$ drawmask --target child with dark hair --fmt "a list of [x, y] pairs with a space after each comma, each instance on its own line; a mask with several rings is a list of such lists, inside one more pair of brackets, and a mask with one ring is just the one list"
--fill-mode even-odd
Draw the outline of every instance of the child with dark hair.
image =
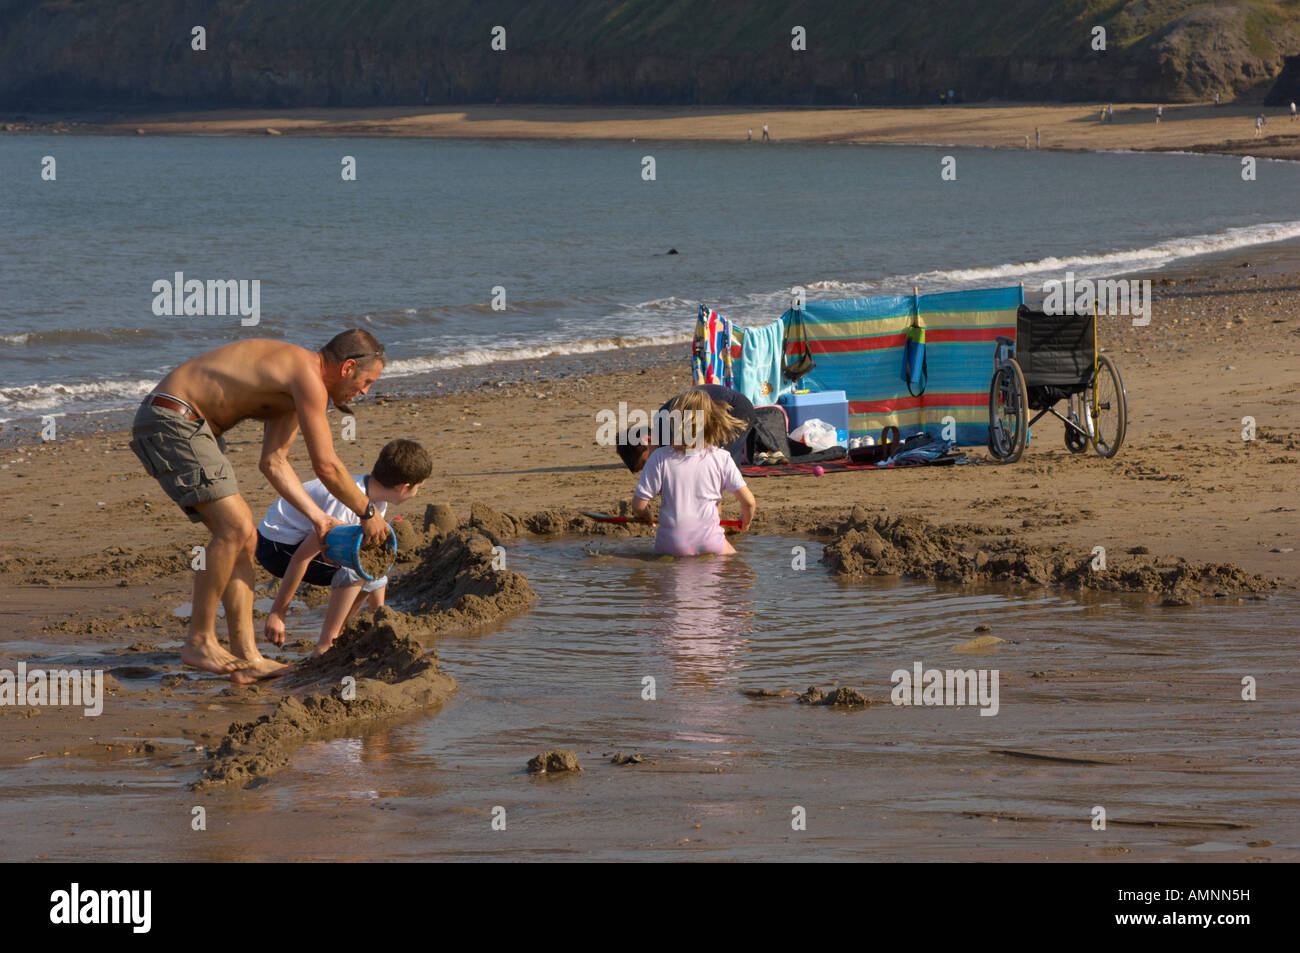
[[662, 446], [652, 452], [643, 469], [632, 500], [633, 513], [644, 521], [649, 519], [649, 503], [657, 496], [662, 497], [654, 552], [669, 555], [726, 554], [735, 553], [719, 523], [721, 494], [729, 491], [740, 502], [742, 531], [749, 527], [757, 505], [732, 456], [721, 447], [745, 431], [747, 424], [732, 415], [727, 405], [701, 388], [694, 388], [670, 402], [672, 430], [671, 445]]
[[[331, 592], [314, 656], [328, 650], [348, 619], [358, 612], [368, 597], [372, 612], [384, 604], [387, 576], [368, 581], [351, 569], [327, 562], [321, 554], [321, 545], [310, 520], [282, 498], [269, 508], [258, 530], [256, 559], [269, 573], [283, 579], [264, 627], [264, 637], [275, 645], [283, 645], [285, 637], [285, 613], [301, 582], [330, 587]], [[406, 502], [415, 496], [433, 468], [430, 456], [417, 442], [398, 439], [383, 447], [370, 473], [351, 478], [383, 517], [388, 503]], [[357, 514], [337, 500], [318, 479], [303, 485], [308, 495], [326, 516], [341, 523], [359, 524]]]

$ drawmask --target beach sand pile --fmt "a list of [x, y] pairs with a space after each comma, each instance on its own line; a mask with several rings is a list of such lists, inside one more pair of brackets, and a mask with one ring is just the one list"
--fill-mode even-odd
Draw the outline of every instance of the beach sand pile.
[[434, 635], [488, 624], [533, 605], [537, 596], [522, 574], [493, 567], [492, 543], [475, 530], [457, 530], [425, 545], [418, 563], [392, 591], [406, 612], [386, 605], [372, 616], [355, 619], [326, 654], [300, 662], [276, 687], [289, 690], [271, 713], [253, 721], [233, 723], [210, 756], [211, 761], [194, 787], [197, 791], [227, 784], [243, 784], [285, 767], [293, 750], [304, 742], [346, 729], [355, 730], [381, 719], [421, 711], [440, 704], [456, 689], [454, 680], [439, 670], [437, 652], [427, 650], [421, 641]]
[[861, 692], [856, 689], [843, 686], [833, 686], [828, 689], [823, 689], [817, 686], [810, 686], [806, 691], [797, 696], [797, 702], [801, 704], [846, 708], [859, 708], [868, 707], [874, 702]]
[[581, 767], [575, 752], [568, 750], [555, 750], [541, 753], [529, 760], [526, 770], [531, 774], [542, 774], [581, 771]]
[[450, 631], [469, 629], [493, 623], [530, 607], [536, 602], [536, 594], [522, 574], [495, 566], [498, 562], [493, 540], [474, 528], [459, 529], [437, 538], [423, 549], [418, 563], [390, 585], [389, 599], [399, 609], [411, 634], [416, 637], [429, 637]]
[[1245, 571], [1230, 563], [1191, 563], [1181, 557], [1152, 556], [1139, 546], [1126, 552], [1104, 553], [1028, 544], [991, 525], [952, 523], [936, 528], [917, 516], [871, 515], [858, 506], [840, 528], [836, 539], [825, 547], [822, 559], [838, 574], [851, 577], [890, 575], [929, 579], [965, 584], [1011, 582], [1078, 591], [1141, 592], [1163, 594], [1167, 604], [1183, 604], [1195, 597], [1262, 593], [1277, 588], [1278, 581]]
[[382, 608], [374, 616], [349, 626], [328, 653], [301, 663], [284, 684], [295, 691], [280, 700], [272, 713], [251, 721], [233, 723], [215, 750], [209, 752], [210, 763], [192, 787], [196, 792], [230, 784], [245, 784], [286, 767], [293, 751], [303, 743], [344, 730], [355, 730], [380, 719], [425, 710], [442, 703], [457, 687], [453, 678], [439, 671], [437, 653], [424, 650], [406, 631], [406, 618]]

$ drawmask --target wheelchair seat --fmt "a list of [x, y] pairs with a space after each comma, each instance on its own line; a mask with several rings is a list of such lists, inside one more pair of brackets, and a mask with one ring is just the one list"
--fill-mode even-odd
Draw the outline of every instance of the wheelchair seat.
[[1027, 388], [1052, 388], [1065, 395], [1076, 393], [1088, 384], [1094, 371], [1095, 323], [1093, 314], [1051, 315], [1020, 305], [1017, 317], [1016, 359], [1022, 370]]

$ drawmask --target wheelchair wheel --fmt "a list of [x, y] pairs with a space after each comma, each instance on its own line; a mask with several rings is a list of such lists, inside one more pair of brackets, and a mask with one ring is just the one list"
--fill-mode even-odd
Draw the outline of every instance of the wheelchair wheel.
[[1126, 434], [1127, 420], [1126, 394], [1120, 374], [1108, 357], [1100, 356], [1094, 377], [1084, 395], [1084, 409], [1094, 448], [1099, 455], [1105, 458], [1113, 457], [1119, 450]]
[[1010, 359], [996, 369], [991, 383], [989, 400], [990, 422], [988, 447], [993, 457], [1001, 462], [1014, 463], [1021, 457], [1026, 444], [1028, 403], [1026, 386], [1022, 371], [1015, 359]]
[[[1069, 451], [1076, 454], [1086, 452], [1090, 442], [1088, 435], [1067, 425], [1064, 429], [1064, 442]], [[1069, 421], [1082, 430], [1084, 426], [1081, 420], [1080, 407], [1076, 398], [1072, 397], [1070, 403]]]

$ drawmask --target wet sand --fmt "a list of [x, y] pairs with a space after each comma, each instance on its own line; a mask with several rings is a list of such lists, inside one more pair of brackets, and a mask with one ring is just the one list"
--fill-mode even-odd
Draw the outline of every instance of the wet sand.
[[[976, 466], [755, 480], [759, 533], [827, 534], [858, 505], [880, 514], [919, 516], [934, 525], [977, 522], [1000, 528], [1020, 544], [1074, 551], [1148, 549], [1153, 556], [1232, 565], [1278, 581], [1283, 595], [1300, 584], [1297, 464], [1300, 460], [1300, 288], [1291, 275], [1238, 266], [1254, 257], [1249, 251], [1192, 276], [1156, 275], [1152, 325], [1133, 329], [1125, 319], [1102, 319], [1100, 341], [1124, 374], [1131, 414], [1126, 444], [1114, 460], [1068, 454], [1057, 425], [1041, 422], [1020, 464], [997, 467], [975, 448]], [[63, 708], [0, 708], [0, 765], [5, 770], [34, 761], [51, 774], [42, 796], [71, 798], [57, 778], [103, 776], [105, 785], [157, 783], [168, 798], [194, 797], [171, 790], [197, 778], [232, 723], [271, 714], [284, 690], [271, 684], [238, 689], [217, 678], [180, 672], [176, 655], [184, 624], [171, 611], [190, 598], [189, 549], [206, 541], [141, 470], [121, 431], [4, 449], [0, 468], [0, 515], [13, 534], [0, 560], [0, 598], [8, 635], [3, 665], [102, 666], [110, 671], [110, 696], [99, 719]], [[688, 384], [684, 346], [679, 360], [663, 365], [661, 352], [624, 370], [563, 378], [542, 361], [520, 380], [490, 379], [468, 390], [436, 397], [384, 397], [384, 380], [357, 411], [357, 441], [339, 444], [340, 455], [354, 472], [366, 472], [381, 445], [398, 436], [420, 440], [434, 452], [435, 472], [419, 498], [389, 511], [423, 528], [426, 503], [441, 503], [489, 542], [569, 529], [573, 510], [615, 510], [634, 484], [610, 448], [594, 445], [595, 412], [623, 401], [651, 410]], [[274, 496], [255, 470], [261, 434], [251, 422], [229, 432], [232, 458], [254, 513], [260, 516]], [[1197, 674], [1176, 668], [1159, 676], [1171, 691], [1198, 692]], [[1258, 725], [1266, 733], [1297, 715], [1293, 692], [1272, 711], [1280, 721]], [[1019, 842], [996, 856], [1030, 860], [1033, 845]], [[300, 441], [290, 457], [301, 475], [310, 472]], [[1242, 417], [1257, 420], [1256, 440], [1242, 441]], [[1250, 775], [1227, 773], [1223, 784], [1250, 787]], [[295, 645], [284, 656], [300, 658], [309, 646]], [[1262, 633], [1269, 647], [1286, 634]]]
[[[1155, 123], [1155, 103], [1116, 103], [1111, 123], [1098, 121], [1103, 104], [993, 104], [851, 109], [780, 109], [708, 107], [601, 107], [513, 105], [434, 108], [406, 107], [355, 109], [233, 110], [116, 116], [88, 123], [9, 124], [14, 130], [159, 135], [277, 135], [698, 141], [745, 141], [749, 129], [756, 145], [761, 145], [762, 127], [768, 125], [773, 142], [841, 142], [1067, 149], [1205, 151], [1275, 158], [1300, 159], [1300, 122], [1292, 124], [1282, 110], [1250, 104], [1165, 105], [1161, 123]], [[1254, 138], [1254, 118], [1263, 111], [1268, 121], [1263, 139]]]
[[[807, 571], [792, 569], [788, 550], [800, 537], [755, 537], [738, 560], [664, 564], [644, 557], [650, 541], [610, 536], [512, 543], [511, 562], [538, 586], [538, 607], [486, 632], [448, 634], [436, 644], [459, 690], [426, 715], [345, 728], [307, 740], [272, 777], [187, 791], [193, 772], [177, 759], [125, 751], [116, 758], [43, 759], [5, 772], [0, 814], [25, 810], [21, 797], [41, 793], [43, 810], [10, 833], [10, 857], [156, 859], [546, 859], [1284, 861], [1297, 859], [1295, 710], [1285, 686], [1297, 675], [1289, 638], [1276, 636], [1299, 605], [1294, 594], [1241, 604], [1216, 600], [1196, 609], [1160, 607], [1137, 595], [1076, 595], [1005, 586], [974, 588], [885, 579], [843, 583], [821, 566], [814, 542]], [[916, 661], [938, 668], [993, 669], [1000, 673], [998, 716], [984, 718], [978, 708], [891, 705], [889, 674]], [[196, 805], [207, 808], [209, 828], [200, 834], [178, 824]], [[1243, 672], [1259, 676], [1259, 701], [1238, 698]], [[530, 758], [551, 752], [545, 776], [531, 774]], [[795, 805], [806, 811], [807, 830], [791, 829]], [[1089, 823], [1098, 805], [1108, 811], [1105, 831]], [[642, 697], [645, 676], [656, 678], [655, 699]], [[634, 606], [634, 625], [613, 621]], [[816, 705], [819, 694], [848, 704]]]

